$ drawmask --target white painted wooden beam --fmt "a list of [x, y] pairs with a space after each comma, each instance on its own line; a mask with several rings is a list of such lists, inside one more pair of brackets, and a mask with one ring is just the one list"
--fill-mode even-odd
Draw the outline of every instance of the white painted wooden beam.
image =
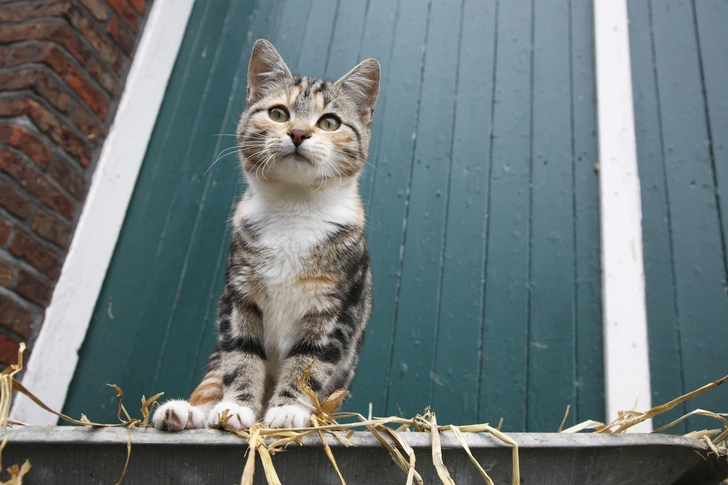
[[[616, 419], [618, 411], [634, 409], [645, 410], [651, 407], [651, 394], [641, 222], [642, 218], [640, 187], [636, 152], [628, 23], [627, 0], [594, 0], [594, 14], [599, 152], [603, 310], [605, 368], [605, 385], [607, 420]], [[635, 431], [651, 431], [651, 421], [636, 427]]]
[[[82, 344], [114, 250], [166, 89], [195, 0], [156, 0], [153, 4], [127, 79], [126, 87], [109, 134], [103, 146], [101, 154], [79, 222], [50, 305], [23, 378], [23, 385], [52, 409], [61, 411], [78, 361], [78, 352]], [[55, 424], [56, 417], [44, 411], [23, 395], [18, 395], [11, 412], [11, 418], [30, 424]]]

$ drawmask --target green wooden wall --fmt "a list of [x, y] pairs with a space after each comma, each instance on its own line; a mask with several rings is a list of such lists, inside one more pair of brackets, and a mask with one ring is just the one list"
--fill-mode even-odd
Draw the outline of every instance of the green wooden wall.
[[[642, 186], [643, 230], [651, 371], [654, 403], [662, 403], [727, 374], [726, 346], [728, 330], [728, 297], [726, 291], [726, 232], [728, 225], [728, 3], [723, 0], [630, 0], [629, 5], [630, 35], [639, 172]], [[658, 425], [697, 408], [723, 412], [728, 401], [728, 388], [719, 388], [679, 407], [671, 413], [656, 419]], [[682, 432], [714, 426], [715, 422], [691, 420], [675, 429]]]
[[92, 420], [114, 420], [117, 399], [106, 383], [120, 384], [130, 400], [164, 390], [168, 397], [184, 397], [193, 389], [215, 340], [214, 314], [221, 287], [230, 236], [227, 222], [236, 195], [242, 190], [235, 153], [212, 162], [234, 144], [235, 123], [243, 108], [247, 65], [252, 44], [259, 36], [272, 40], [294, 72], [336, 79], [365, 57], [378, 57], [384, 70], [373, 130], [370, 163], [360, 182], [368, 214], [368, 234], [374, 279], [375, 306], [348, 409], [366, 413], [371, 401], [374, 415], [421, 412], [431, 404], [442, 422], [497, 422], [503, 416], [505, 430], [553, 431], [558, 427], [567, 405], [573, 405], [569, 421], [604, 418], [603, 373], [593, 43], [591, 0], [436, 0], [283, 0], [277, 1], [209, 0], [196, 3], [114, 256], [91, 323], [64, 412], [76, 415], [84, 411]]

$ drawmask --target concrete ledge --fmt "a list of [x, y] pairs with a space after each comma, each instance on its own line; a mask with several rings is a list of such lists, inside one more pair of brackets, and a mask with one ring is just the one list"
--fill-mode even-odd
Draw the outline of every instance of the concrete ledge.
[[[632, 484], [647, 485], [717, 485], [728, 476], [728, 464], [725, 457], [719, 458], [709, 454], [707, 446], [700, 441], [668, 435], [627, 434], [619, 435], [514, 433], [509, 435], [519, 443], [522, 483], [538, 485]], [[109, 484], [118, 481], [126, 459], [127, 430], [118, 428], [21, 427], [8, 430], [9, 442], [3, 454], [3, 467], [29, 459], [33, 466], [23, 485], [48, 484]], [[132, 455], [124, 484], [234, 484], [240, 482], [247, 444], [234, 434], [213, 430], [192, 430], [167, 434], [153, 429], [132, 429]], [[357, 446], [346, 448], [332, 437], [326, 437], [348, 484], [403, 484], [406, 476], [391, 460], [388, 453], [369, 433], [357, 432], [350, 441]], [[294, 445], [272, 458], [283, 484], [339, 484], [334, 471], [323, 451], [318, 437], [311, 436], [304, 440], [304, 446]], [[511, 448], [488, 434], [472, 433], [464, 435], [471, 451], [497, 484], [511, 484]], [[482, 479], [455, 438], [443, 432], [442, 441], [444, 461], [457, 484], [482, 483]], [[402, 433], [403, 438], [416, 450], [417, 469], [426, 483], [440, 483], [431, 460], [430, 436], [423, 433]], [[259, 462], [256, 471], [256, 483], [267, 483]]]

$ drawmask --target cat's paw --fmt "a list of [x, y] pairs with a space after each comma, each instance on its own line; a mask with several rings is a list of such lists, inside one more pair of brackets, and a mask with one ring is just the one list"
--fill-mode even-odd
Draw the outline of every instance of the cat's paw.
[[301, 428], [309, 426], [309, 418], [312, 414], [311, 410], [298, 404], [291, 404], [272, 407], [265, 413], [264, 423], [271, 428]]
[[155, 427], [160, 430], [167, 431], [178, 431], [183, 429], [202, 428], [206, 428], [205, 415], [199, 408], [191, 406], [189, 402], [182, 400], [173, 400], [167, 402], [156, 410], [152, 420]]
[[258, 420], [255, 414], [249, 407], [239, 405], [231, 401], [222, 401], [217, 404], [208, 415], [207, 423], [209, 428], [221, 428], [221, 417], [227, 409], [227, 419], [226, 428], [234, 430], [248, 429]]

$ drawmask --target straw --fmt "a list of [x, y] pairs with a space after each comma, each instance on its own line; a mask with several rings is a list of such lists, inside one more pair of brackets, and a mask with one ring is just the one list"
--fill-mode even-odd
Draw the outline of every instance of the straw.
[[[257, 422], [250, 430], [230, 430], [248, 442], [247, 454], [241, 480], [241, 485], [252, 485], [255, 471], [256, 455], [260, 458], [268, 485], [281, 485], [273, 464], [272, 455], [285, 450], [293, 442], [301, 444], [304, 437], [314, 433], [319, 436], [324, 452], [334, 468], [341, 484], [347, 484], [323, 433], [328, 433], [345, 446], [352, 446], [349, 440], [355, 429], [366, 430], [388, 451], [393, 461], [405, 473], [407, 485], [424, 483], [422, 477], [416, 469], [416, 458], [414, 450], [401, 436], [401, 432], [424, 432], [430, 434], [432, 459], [440, 481], [447, 485], [455, 484], [443, 459], [441, 440], [442, 433], [452, 433], [487, 485], [493, 485], [493, 481], [473, 455], [464, 437], [464, 433], [488, 433], [512, 447], [512, 485], [521, 484], [518, 443], [501, 431], [502, 419], [496, 429], [486, 423], [457, 426], [451, 425], [438, 425], [435, 413], [428, 409], [422, 414], [408, 419], [398, 415], [380, 418], [353, 413], [335, 412], [349, 392], [340, 389], [321, 401], [310, 386], [311, 369], [309, 365], [299, 380], [299, 386], [307, 399], [299, 399], [300, 404], [311, 410], [310, 427], [289, 429], [270, 429]], [[18, 423], [8, 418], [13, 390], [22, 393], [43, 409], [73, 424], [97, 427], [116, 427], [123, 426], [128, 427], [127, 458], [117, 485], [122, 483], [128, 468], [131, 452], [131, 428], [138, 426], [145, 428], [150, 426], [150, 418], [163, 392], [149, 398], [141, 397], [141, 419], [132, 418], [123, 403], [124, 394], [120, 387], [110, 383], [119, 399], [117, 411], [119, 423], [107, 424], [92, 422], [84, 414], [77, 420], [52, 410], [15, 380], [14, 376], [22, 370], [22, 360], [25, 344], [20, 344], [18, 364], [12, 365], [0, 373], [0, 425], [6, 432], [0, 447], [0, 467], [3, 449], [8, 443], [7, 427]], [[669, 410], [680, 404], [728, 381], [727, 376], [643, 413], [632, 410], [619, 413], [619, 418], [608, 425], [591, 419], [563, 430], [570, 409], [568, 406], [558, 431], [566, 434], [590, 430], [600, 433], [623, 433], [637, 424]], [[707, 416], [719, 421], [723, 428], [695, 431], [685, 436], [706, 442], [710, 453], [722, 456], [728, 455], [728, 415], [697, 409], [657, 429], [655, 433], [663, 431], [692, 416]], [[14, 465], [8, 469], [12, 479], [0, 485], [22, 485], [23, 476], [31, 469], [27, 460], [21, 467]], [[224, 427], [231, 416], [224, 412], [219, 423]]]

